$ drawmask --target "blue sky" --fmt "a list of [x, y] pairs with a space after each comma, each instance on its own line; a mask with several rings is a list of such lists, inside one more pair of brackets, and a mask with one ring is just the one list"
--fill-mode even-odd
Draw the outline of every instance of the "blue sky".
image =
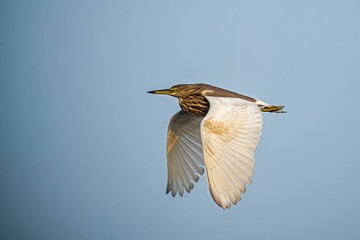
[[[203, 1], [0, 1], [0, 190], [0, 239], [206, 239], [240, 238], [249, 239], [353, 239], [360, 235], [359, 221], [360, 215], [359, 135], [357, 102], [360, 86], [360, 28], [359, 1]], [[179, 108], [175, 98], [145, 94], [150, 90], [169, 87], [176, 84], [202, 82], [225, 88], [275, 104], [286, 105], [288, 114], [264, 114], [264, 129], [256, 154], [256, 164], [253, 182], [239, 204], [227, 211], [221, 209], [212, 201], [207, 187], [206, 178], [202, 177], [191, 194], [175, 198], [165, 194], [166, 180], [165, 146], [167, 125], [170, 118]]]

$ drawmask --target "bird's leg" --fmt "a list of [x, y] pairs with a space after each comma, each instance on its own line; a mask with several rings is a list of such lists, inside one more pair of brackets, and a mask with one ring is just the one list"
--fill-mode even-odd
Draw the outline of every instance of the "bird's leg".
[[282, 113], [286, 113], [286, 111], [282, 111], [282, 109], [286, 106], [277, 106], [272, 105], [268, 106], [262, 106], [261, 109], [262, 112], [267, 112]]

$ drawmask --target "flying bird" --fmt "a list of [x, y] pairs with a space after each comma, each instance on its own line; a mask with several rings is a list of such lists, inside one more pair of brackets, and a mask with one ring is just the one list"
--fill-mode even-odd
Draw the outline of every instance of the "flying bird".
[[216, 204], [224, 209], [229, 209], [232, 204], [236, 205], [246, 190], [246, 185], [250, 185], [254, 170], [254, 153], [260, 137], [263, 123], [262, 112], [283, 113], [284, 106], [275, 106], [251, 97], [206, 84], [180, 84], [167, 89], [150, 91], [147, 93], [168, 95], [178, 98], [181, 110], [172, 117], [168, 127], [166, 148], [168, 177], [166, 193], [171, 193], [174, 198], [178, 192], [181, 197], [185, 191], [190, 192], [199, 178], [206, 170], [209, 189], [212, 197]]

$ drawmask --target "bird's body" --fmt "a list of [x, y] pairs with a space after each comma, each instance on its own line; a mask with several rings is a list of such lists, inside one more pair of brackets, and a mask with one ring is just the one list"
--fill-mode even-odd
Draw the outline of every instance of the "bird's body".
[[195, 183], [204, 172], [204, 165], [207, 172], [208, 181], [211, 194], [215, 202], [224, 209], [230, 208], [232, 202], [235, 205], [245, 191], [245, 185], [250, 184], [254, 165], [254, 152], [260, 136], [262, 127], [262, 112], [282, 112], [283, 106], [273, 106], [254, 98], [205, 84], [179, 84], [168, 89], [151, 91], [149, 93], [170, 95], [178, 98], [181, 109], [170, 121], [168, 132], [167, 150], [168, 170], [168, 178], [167, 193], [171, 192], [174, 197], [178, 191], [182, 197], [184, 190], [190, 192]]
[[[208, 111], [210, 106], [206, 96], [221, 97], [226, 97], [241, 98], [252, 102], [256, 102], [256, 99], [251, 98], [240, 94], [206, 84], [192, 84], [190, 91], [185, 91], [183, 96], [179, 97], [179, 104], [183, 111], [193, 115], [201, 116], [205, 116]], [[172, 88], [181, 88], [189, 84], [180, 84], [182, 85], [177, 85]]]

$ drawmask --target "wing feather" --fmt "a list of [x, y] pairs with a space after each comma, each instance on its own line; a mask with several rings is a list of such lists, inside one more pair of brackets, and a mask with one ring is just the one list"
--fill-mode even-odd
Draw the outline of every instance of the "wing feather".
[[174, 198], [178, 192], [180, 196], [183, 196], [185, 190], [189, 193], [194, 187], [194, 182], [199, 181], [199, 175], [203, 175], [204, 171], [203, 155], [200, 131], [200, 125], [203, 117], [201, 117], [190, 115], [181, 110], [172, 117], [169, 124], [167, 138], [167, 154], [168, 176], [168, 181], [166, 190], [166, 194], [170, 192]]
[[262, 126], [262, 116], [261, 111], [257, 104], [238, 98], [233, 98], [211, 97], [207, 96], [210, 106], [209, 111], [201, 123], [201, 134], [204, 156], [204, 161], [211, 195], [216, 203], [221, 207], [225, 209], [230, 208], [231, 204], [235, 204], [241, 199], [241, 195], [246, 192], [246, 185], [251, 184], [251, 180], [254, 170], [254, 152], [260, 138]]

